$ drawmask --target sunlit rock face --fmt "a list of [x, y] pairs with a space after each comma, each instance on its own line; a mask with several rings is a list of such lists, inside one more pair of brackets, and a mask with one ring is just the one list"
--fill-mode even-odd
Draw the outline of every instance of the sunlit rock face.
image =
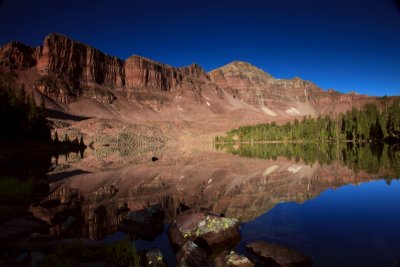
[[[207, 73], [197, 64], [179, 68], [164, 64], [139, 56], [132, 56], [125, 60], [110, 56], [93, 47], [73, 40], [61, 34], [53, 33], [45, 37], [42, 47], [33, 48], [17, 42], [12, 42], [0, 47], [0, 67], [10, 73], [14, 70], [22, 71], [20, 75], [12, 74], [15, 83], [24, 83], [29, 91], [31, 87], [51, 99], [63, 104], [67, 104], [77, 101], [83, 97], [90, 97], [102, 103], [109, 104], [116, 100], [115, 91], [122, 91], [127, 99], [134, 99], [142, 104], [150, 106], [154, 110], [159, 110], [161, 104], [168, 102], [168, 96], [159, 95], [172, 90], [182, 90], [194, 96], [195, 100], [200, 104], [203, 100], [201, 92], [204, 87], [213, 90], [217, 89], [212, 83]], [[79, 109], [74, 111], [79, 113]]]
[[[368, 103], [374, 102], [374, 98], [363, 95], [353, 94], [341, 94], [333, 90], [325, 91], [310, 81], [304, 80], [298, 77], [290, 79], [278, 79], [258, 68], [246, 62], [235, 61], [226, 65], [211, 71], [209, 74], [213, 82], [228, 92], [234, 97], [253, 105], [265, 107], [269, 110], [279, 110], [283, 111], [290, 116], [309, 115], [328, 114], [335, 114], [346, 111], [352, 106], [361, 107]], [[266, 112], [267, 115], [275, 117], [274, 112]]]
[[126, 87], [139, 89], [140, 88], [149, 88], [155, 90], [168, 91], [177, 86], [181, 84], [183, 80], [183, 76], [177, 69], [167, 65], [152, 61], [148, 59], [138, 56], [130, 56], [125, 62], [125, 68], [126, 74], [125, 79], [126, 83]]
[[21, 69], [27, 69], [37, 65], [38, 49], [33, 48], [16, 41], [14, 41], [0, 47], [0, 66], [10, 70]]
[[297, 77], [290, 79], [277, 79], [260, 69], [246, 62], [235, 61], [210, 72], [210, 75], [213, 81], [219, 86], [231, 92], [233, 96], [252, 104], [265, 105], [274, 108], [273, 102], [280, 97], [292, 97], [292, 100], [297, 100], [303, 102], [310, 99], [311, 96], [324, 92], [312, 82], [303, 80]]
[[[196, 121], [216, 114], [231, 124], [239, 120], [237, 116], [231, 116], [231, 112], [241, 112], [243, 122], [261, 122], [266, 120], [285, 121], [310, 115], [335, 114], [370, 103], [383, 107], [382, 103], [377, 98], [354, 94], [342, 94], [333, 90], [325, 91], [310, 81], [296, 77], [292, 79], [277, 79], [260, 69], [248, 63], [236, 61], [206, 73], [201, 66], [194, 64], [184, 67], [175, 67], [135, 55], [124, 60], [108, 55], [93, 47], [53, 32], [45, 37], [42, 45], [35, 48], [16, 42], [11, 42], [0, 47], [0, 80], [14, 83], [18, 85], [24, 84], [28, 92], [37, 92], [54, 101], [53, 107], [64, 112], [99, 117], [105, 113], [111, 114], [109, 104], [117, 104], [117, 111], [123, 115], [110, 114], [118, 119], [127, 115], [139, 117], [147, 110], [158, 112], [159, 120], [171, 120], [171, 116], [180, 120], [188, 119]], [[101, 105], [70, 105], [88, 97], [104, 105]], [[137, 104], [137, 106], [129, 106], [126, 102]]]
[[39, 56], [37, 62], [37, 69], [40, 74], [58, 74], [87, 85], [98, 84], [115, 87], [120, 87], [124, 85], [124, 62], [116, 57], [109, 56], [94, 48], [79, 42], [74, 41], [60, 34], [50, 34], [45, 39]]

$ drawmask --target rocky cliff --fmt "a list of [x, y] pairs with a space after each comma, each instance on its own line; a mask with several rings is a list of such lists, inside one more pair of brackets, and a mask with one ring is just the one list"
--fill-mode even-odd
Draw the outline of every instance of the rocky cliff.
[[183, 77], [182, 73], [177, 69], [173, 67], [163, 64], [138, 56], [130, 56], [125, 62], [125, 81], [126, 87], [139, 89], [140, 88], [148, 88], [154, 90], [168, 91], [172, 88], [176, 87], [182, 83]]
[[233, 96], [250, 103], [255, 104], [265, 104], [268, 99], [278, 96], [291, 97], [298, 99], [304, 102], [311, 96], [322, 92], [322, 89], [318, 87], [310, 81], [306, 81], [296, 77], [292, 79], [277, 79], [260, 69], [246, 62], [235, 61], [210, 72], [210, 75], [213, 81], [219, 86], [231, 92]]
[[61, 75], [73, 80], [79, 81], [82, 84], [88, 85], [93, 84], [99, 84], [116, 87], [124, 86], [124, 62], [116, 57], [109, 56], [94, 48], [84, 44], [72, 40], [62, 35], [56, 34], [50, 34], [45, 39], [43, 45], [40, 49], [40, 53], [37, 62], [37, 69], [40, 74], [47, 75], [45, 74]]
[[212, 71], [209, 74], [214, 83], [228, 92], [234, 97], [253, 105], [267, 107], [269, 115], [277, 114], [272, 110], [280, 110], [291, 116], [317, 115], [320, 114], [336, 114], [347, 110], [354, 106], [359, 108], [368, 103], [376, 102], [376, 98], [357, 94], [342, 94], [332, 90], [325, 91], [310, 81], [304, 80], [298, 77], [290, 79], [278, 79], [258, 68], [246, 62], [235, 61]]
[[[44, 38], [43, 46], [33, 48], [15, 41], [0, 47], [0, 80], [15, 77], [15, 83], [24, 83], [28, 90], [33, 90], [59, 103], [68, 105], [84, 98], [90, 98], [105, 104], [111, 104], [120, 97], [143, 108], [158, 112], [167, 106], [170, 110], [162, 114], [169, 114], [168, 118], [190, 115], [192, 120], [217, 114], [231, 116], [232, 110], [236, 110], [242, 114], [244, 109], [250, 113], [242, 116], [244, 121], [249, 123], [248, 118], [256, 118], [252, 123], [260, 121], [261, 116], [276, 120], [281, 119], [285, 120], [296, 117], [344, 112], [354, 106], [360, 107], [371, 102], [377, 102], [376, 98], [353, 94], [342, 94], [332, 90], [324, 91], [312, 82], [296, 77], [292, 79], [277, 79], [260, 69], [246, 62], [235, 61], [208, 73], [198, 64], [178, 68], [135, 55], [123, 60], [106, 54], [97, 49], [59, 34], [53, 33]], [[101, 111], [88, 112], [84, 115], [95, 116], [109, 111], [105, 105]], [[117, 110], [131, 114], [132, 110], [127, 110], [123, 100]], [[207, 110], [194, 108], [195, 105], [207, 104]], [[81, 110], [100, 107], [84, 106]], [[81, 108], [73, 107], [78, 115]], [[9, 72], [13, 75], [3, 75]]]
[[12, 42], [0, 47], [0, 66], [5, 71], [32, 69], [37, 75], [37, 79], [33, 82], [33, 87], [50, 98], [63, 103], [68, 103], [75, 100], [79, 95], [99, 96], [95, 91], [101, 90], [103, 94], [107, 94], [109, 90], [124, 89], [131, 91], [163, 92], [178, 88], [193, 90], [197, 89], [195, 84], [197, 79], [201, 83], [209, 79], [207, 73], [199, 66], [194, 64], [187, 67], [177, 68], [138, 56], [131, 56], [125, 61], [115, 57], [107, 55], [99, 50], [87, 45], [73, 40], [60, 34], [53, 33], [45, 37], [42, 47], [33, 48], [17, 42]]
[[27, 69], [32, 67], [36, 65], [37, 61], [36, 60], [38, 56], [38, 49], [33, 48], [23, 44], [19, 42], [14, 41], [0, 47], [0, 66], [7, 70], [22, 69]]

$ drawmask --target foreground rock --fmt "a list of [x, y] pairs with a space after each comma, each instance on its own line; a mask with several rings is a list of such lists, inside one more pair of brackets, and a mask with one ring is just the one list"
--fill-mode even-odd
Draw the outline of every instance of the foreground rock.
[[165, 262], [162, 254], [160, 250], [156, 249], [155, 250], [151, 250], [144, 253], [143, 255], [142, 264], [143, 266], [160, 267], [165, 267], [167, 266]]
[[194, 214], [184, 215], [177, 218], [172, 224], [169, 230], [169, 234], [170, 240], [174, 248], [177, 249], [183, 246], [188, 240], [193, 241], [200, 246], [205, 248], [210, 252], [213, 250], [222, 250], [237, 243], [240, 239], [239, 226], [239, 221], [236, 219], [220, 217], [215, 215], [211, 215], [203, 213], [196, 213]]
[[258, 256], [267, 264], [272, 266], [291, 267], [304, 267], [312, 265], [312, 261], [308, 257], [293, 249], [276, 244], [272, 243], [268, 243], [263, 241], [256, 241], [251, 243], [246, 246], [246, 249]]
[[226, 251], [222, 253], [217, 257], [216, 257], [214, 261], [215, 267], [253, 267], [254, 265], [248, 258], [242, 255], [237, 254], [236, 252], [232, 251], [229, 253]]
[[157, 236], [163, 232], [165, 213], [160, 206], [154, 206], [142, 210], [131, 212], [128, 215], [126, 219], [121, 222], [118, 226], [118, 230], [129, 234], [136, 238], [148, 240], [153, 240]]
[[177, 260], [177, 266], [183, 267], [200, 266], [206, 266], [207, 264], [207, 255], [205, 250], [193, 242], [191, 241], [187, 241], [181, 248], [178, 252], [176, 256]]

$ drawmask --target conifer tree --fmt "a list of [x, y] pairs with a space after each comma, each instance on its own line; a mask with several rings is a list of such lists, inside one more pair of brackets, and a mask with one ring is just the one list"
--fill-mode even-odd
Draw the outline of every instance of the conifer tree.
[[53, 142], [57, 144], [58, 142], [59, 144], [59, 139], [57, 131], [55, 131], [54, 138]]
[[67, 133], [65, 133], [63, 142], [67, 143], [71, 142], [70, 141], [69, 137]]
[[17, 94], [18, 101], [20, 105], [21, 106], [22, 106], [26, 103], [26, 99], [27, 95], [25, 88], [25, 85], [22, 83], [19, 88], [18, 91], [18, 96]]
[[84, 147], [85, 146], [83, 138], [83, 137], [81, 134], [79, 145], [80, 147]]

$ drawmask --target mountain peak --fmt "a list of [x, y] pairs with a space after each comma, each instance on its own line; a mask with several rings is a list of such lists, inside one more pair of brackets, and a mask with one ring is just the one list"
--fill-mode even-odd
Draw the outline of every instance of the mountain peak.
[[258, 68], [248, 62], [242, 61], [238, 61], [236, 60], [231, 62], [224, 66], [229, 66], [231, 65], [239, 68], [250, 69], [256, 69]]
[[70, 38], [65, 35], [61, 33], [56, 32], [52, 32], [48, 34], [44, 37], [46, 38], [57, 37], [62, 37], [70, 39]]
[[55, 32], [51, 33], [45, 36], [44, 40], [69, 40], [77, 43], [81, 43], [77, 41], [76, 41], [69, 37], [63, 34]]
[[256, 76], [266, 78], [264, 79], [272, 78], [272, 76], [261, 69], [247, 62], [241, 61], [233, 61], [221, 67], [211, 71], [210, 74], [212, 74], [218, 72], [223, 72], [224, 74], [239, 75], [246, 76], [250, 78]]

